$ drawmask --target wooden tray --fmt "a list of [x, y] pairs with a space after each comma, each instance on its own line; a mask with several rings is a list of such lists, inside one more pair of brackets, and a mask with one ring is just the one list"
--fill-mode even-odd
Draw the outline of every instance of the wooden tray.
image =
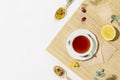
[[[92, 80], [95, 75], [96, 70], [101, 67], [105, 69], [106, 73], [111, 73], [117, 75], [118, 79], [116, 80], [120, 80], [120, 57], [119, 53], [120, 49], [120, 38], [118, 38], [114, 41], [108, 42], [112, 45], [117, 48], [117, 50], [112, 57], [107, 63], [103, 64], [89, 66], [85, 66], [83, 63], [83, 61], [79, 61], [80, 66], [79, 68], [75, 68], [71, 67], [70, 66], [71, 61], [73, 61], [73, 58], [69, 56], [65, 46], [66, 46], [66, 40], [69, 35], [74, 31], [81, 28], [90, 30], [92, 32], [97, 36], [99, 43], [99, 45], [101, 41], [104, 41], [100, 33], [101, 29], [101, 27], [105, 24], [109, 24], [111, 20], [111, 15], [113, 14], [120, 15], [120, 0], [105, 0], [100, 3], [99, 2], [96, 6], [93, 2], [93, 4], [86, 2], [89, 0], [85, 1], [84, 0], [83, 4], [88, 4], [88, 6], [86, 6], [87, 11], [86, 13], [82, 13], [81, 10], [82, 4], [78, 9], [73, 15], [70, 19], [64, 26], [54, 39], [49, 46], [48, 45], [47, 51], [62, 62], [64, 64], [68, 67], [79, 76], [84, 80]], [[119, 24], [114, 24], [114, 25], [118, 31], [118, 35], [119, 34], [120, 28]], [[83, 23], [82, 24], [81, 19], [84, 16], [88, 17], [87, 18], [87, 20]]]

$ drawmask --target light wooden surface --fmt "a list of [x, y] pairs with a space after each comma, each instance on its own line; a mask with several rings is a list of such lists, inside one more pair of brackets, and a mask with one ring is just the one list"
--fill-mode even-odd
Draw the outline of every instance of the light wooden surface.
[[[101, 64], [89, 66], [84, 65], [84, 61], [78, 61], [80, 65], [80, 67], [78, 68], [74, 68], [70, 67], [70, 62], [74, 60], [73, 58], [69, 56], [65, 46], [66, 46], [66, 40], [69, 35], [75, 30], [83, 28], [83, 29], [87, 29], [94, 33], [97, 37], [99, 43], [100, 44], [104, 41], [100, 33], [101, 29], [102, 26], [106, 24], [110, 24], [111, 19], [111, 15], [113, 14], [120, 15], [120, 0], [102, 0], [102, 2], [100, 2], [96, 5], [92, 4], [86, 1], [82, 3], [86, 4], [87, 2], [88, 6], [86, 7], [87, 11], [86, 13], [82, 13], [81, 10], [82, 4], [70, 19], [64, 26], [54, 39], [49, 46], [48, 45], [47, 51], [62, 62], [64, 64], [68, 67], [79, 76], [82, 77], [83, 80], [92, 80], [94, 78], [96, 70], [101, 67], [105, 69], [105, 73], [109, 74], [109, 73], [113, 74], [117, 76], [117, 80], [120, 80], [120, 36], [119, 38], [120, 25], [117, 23], [115, 22], [111, 25], [114, 25], [116, 27], [117, 31], [117, 35], [118, 37], [113, 41], [109, 42], [109, 44], [110, 44], [116, 48], [117, 50], [112, 57], [107, 63], [103, 64]], [[87, 18], [87, 20], [83, 23], [81, 23], [81, 18], [84, 16], [88, 17]], [[99, 46], [100, 48], [101, 46], [99, 45]]]

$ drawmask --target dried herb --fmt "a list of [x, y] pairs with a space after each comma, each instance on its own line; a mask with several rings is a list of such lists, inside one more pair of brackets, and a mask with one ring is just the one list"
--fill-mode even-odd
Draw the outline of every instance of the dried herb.
[[96, 72], [96, 76], [101, 77], [101, 78], [105, 77], [104, 69], [103, 68], [99, 68]]
[[103, 68], [99, 68], [98, 71], [100, 72], [104, 72], [104, 69]]
[[97, 78], [95, 76], [93, 80], [100, 80]]
[[120, 15], [112, 15], [111, 18], [112, 19], [111, 22], [112, 24], [114, 21], [118, 21], [120, 19]]

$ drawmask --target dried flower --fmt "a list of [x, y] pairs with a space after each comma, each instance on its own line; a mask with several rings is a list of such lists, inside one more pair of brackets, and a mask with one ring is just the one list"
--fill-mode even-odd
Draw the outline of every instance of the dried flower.
[[78, 62], [74, 61], [70, 63], [70, 66], [73, 67], [79, 67], [79, 66]]
[[83, 13], [87, 13], [85, 12], [87, 11], [85, 7], [82, 7], [81, 10]]
[[82, 17], [81, 19], [81, 23], [82, 22], [86, 21], [87, 18], [86, 17]]

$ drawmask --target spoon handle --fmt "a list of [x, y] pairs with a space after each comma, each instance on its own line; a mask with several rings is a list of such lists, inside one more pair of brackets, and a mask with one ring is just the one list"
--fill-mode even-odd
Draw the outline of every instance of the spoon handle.
[[65, 6], [66, 9], [71, 5], [74, 0], [67, 0], [67, 4]]
[[66, 80], [71, 80], [71, 78], [67, 76], [66, 75]]

